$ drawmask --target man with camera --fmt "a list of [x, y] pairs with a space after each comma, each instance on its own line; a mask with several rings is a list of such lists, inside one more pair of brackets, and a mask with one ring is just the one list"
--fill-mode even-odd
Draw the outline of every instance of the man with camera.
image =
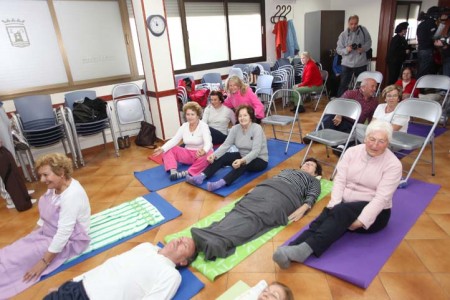
[[348, 18], [348, 28], [341, 33], [338, 38], [336, 52], [342, 56], [342, 70], [340, 83], [337, 95], [340, 97], [347, 89], [353, 74], [356, 78], [361, 73], [367, 70], [367, 65], [370, 61], [371, 55], [371, 48], [372, 44], [371, 37], [368, 31], [365, 27], [358, 25], [359, 21], [359, 17], [357, 15], [353, 15]]

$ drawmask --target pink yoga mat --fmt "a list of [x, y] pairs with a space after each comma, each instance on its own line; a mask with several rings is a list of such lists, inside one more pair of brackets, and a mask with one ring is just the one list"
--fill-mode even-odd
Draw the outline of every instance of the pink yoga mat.
[[[439, 185], [432, 184], [413, 179], [410, 179], [408, 186], [404, 189], [398, 189], [394, 194], [391, 218], [387, 227], [378, 233], [372, 234], [361, 234], [348, 232], [336, 242], [319, 258], [312, 256], [306, 260], [304, 264], [320, 270], [349, 282], [363, 288], [367, 288], [419, 217], [431, 201], [440, 188]], [[308, 227], [306, 227], [285, 242], [285, 245], [301, 234]]]

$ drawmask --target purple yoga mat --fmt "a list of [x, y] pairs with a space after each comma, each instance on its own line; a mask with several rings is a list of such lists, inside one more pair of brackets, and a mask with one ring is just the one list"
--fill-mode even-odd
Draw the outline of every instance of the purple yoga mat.
[[[416, 123], [409, 123], [408, 128], [408, 133], [418, 135], [424, 137], [426, 137], [430, 131], [431, 125]], [[437, 137], [442, 134], [446, 131], [446, 128], [437, 126], [435, 129], [434, 134], [435, 132], [435, 137]]]
[[[436, 193], [440, 189], [439, 185], [432, 184], [413, 179], [410, 179], [406, 188], [397, 190], [394, 195], [391, 216], [388, 226], [380, 232], [372, 234], [361, 234], [348, 232], [331, 246], [320, 258], [315, 257], [314, 255], [307, 259], [304, 264], [320, 270], [349, 282], [363, 288], [367, 288], [404, 237], [431, 201]], [[284, 243], [286, 245], [302, 233], [309, 225]]]

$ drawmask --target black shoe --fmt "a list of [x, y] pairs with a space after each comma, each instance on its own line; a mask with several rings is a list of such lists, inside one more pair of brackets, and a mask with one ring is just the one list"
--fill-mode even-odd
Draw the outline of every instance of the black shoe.
[[130, 139], [128, 135], [127, 135], [123, 138], [124, 140], [124, 144], [125, 148], [129, 148], [130, 146]]
[[119, 149], [125, 149], [125, 143], [124, 138], [120, 137], [116, 139], [118, 140], [117, 141]]
[[305, 144], [309, 144], [311, 141], [309, 138], [305, 137], [303, 139], [303, 143]]
[[297, 109], [299, 113], [303, 113], [306, 112], [306, 111], [303, 105], [298, 106], [298, 109]]

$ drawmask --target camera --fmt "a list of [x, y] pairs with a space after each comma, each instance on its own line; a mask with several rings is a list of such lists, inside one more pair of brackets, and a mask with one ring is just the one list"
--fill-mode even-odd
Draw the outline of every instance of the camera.
[[446, 46], [450, 44], [450, 37], [446, 37], [440, 36], [433, 39], [438, 40], [440, 40], [442, 42], [443, 46]]
[[358, 44], [354, 43], [351, 45], [352, 50], [357, 50], [357, 49], [362, 47], [361, 43]]

